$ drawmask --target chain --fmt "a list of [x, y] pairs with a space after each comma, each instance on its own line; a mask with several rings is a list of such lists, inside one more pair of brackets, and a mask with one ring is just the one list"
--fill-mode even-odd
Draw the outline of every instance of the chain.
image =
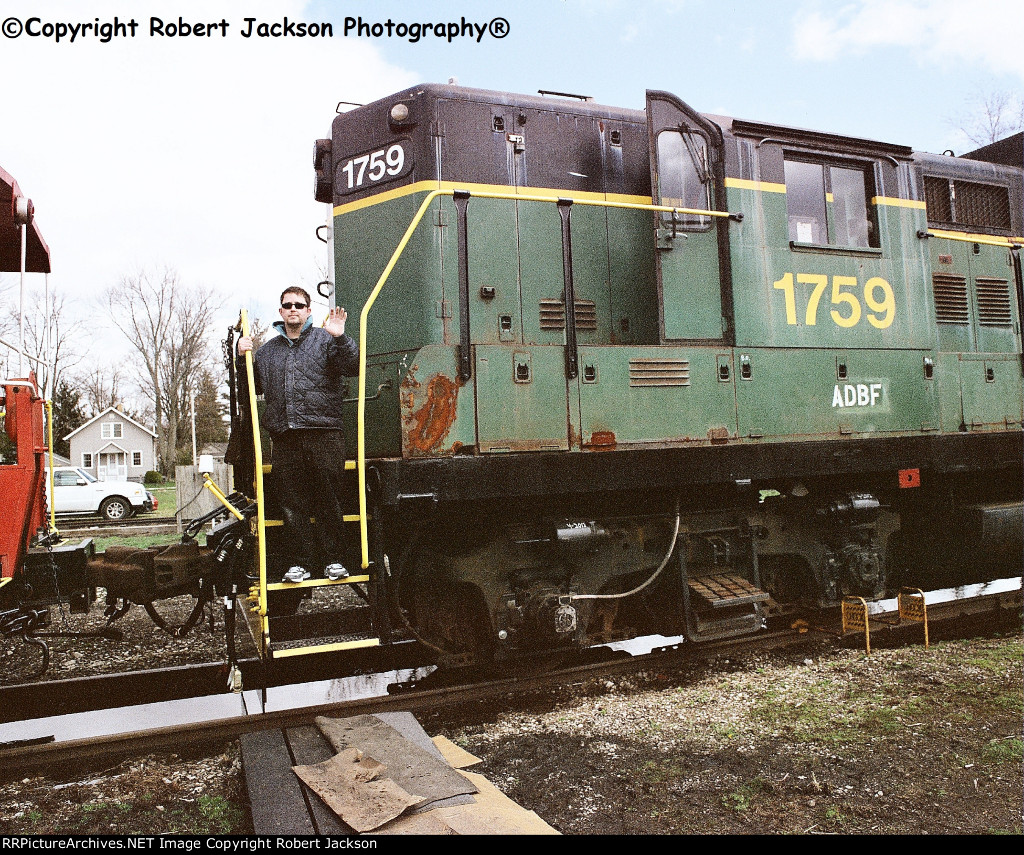
[[[54, 532], [50, 532], [47, 524], [47, 532], [45, 536], [40, 538], [47, 551], [50, 571], [52, 576], [55, 596], [61, 619], [61, 624], [66, 632], [71, 632], [69, 620], [60, 593], [57, 564], [53, 556], [53, 536]], [[43, 509], [44, 526], [50, 518], [50, 509], [46, 490], [44, 489], [41, 497]]]

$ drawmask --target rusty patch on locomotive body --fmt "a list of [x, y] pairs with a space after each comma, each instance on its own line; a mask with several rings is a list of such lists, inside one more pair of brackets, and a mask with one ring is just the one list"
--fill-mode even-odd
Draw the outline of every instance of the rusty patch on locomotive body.
[[611, 448], [617, 445], [617, 440], [614, 432], [605, 430], [599, 430], [592, 433], [590, 441], [587, 445], [590, 447], [605, 448]]
[[448, 434], [456, 419], [457, 411], [458, 386], [455, 381], [443, 374], [438, 374], [431, 378], [427, 386], [426, 399], [419, 409], [411, 413], [407, 420], [409, 425], [406, 435], [408, 447], [415, 452], [428, 453], [436, 449]]
[[730, 436], [729, 429], [726, 427], [713, 427], [709, 429], [707, 434], [708, 438], [712, 444], [728, 443]]
[[418, 389], [421, 385], [415, 376], [416, 371], [418, 371], [419, 365], [414, 364], [407, 372], [400, 385], [404, 389]]

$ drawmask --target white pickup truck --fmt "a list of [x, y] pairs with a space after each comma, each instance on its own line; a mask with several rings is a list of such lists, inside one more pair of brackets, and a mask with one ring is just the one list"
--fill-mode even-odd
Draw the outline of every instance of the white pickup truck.
[[[125, 481], [101, 481], [83, 469], [75, 467], [55, 467], [53, 472], [54, 512], [60, 514], [74, 513], [79, 514], [97, 513], [107, 520], [122, 520], [140, 512], [151, 511], [157, 508], [157, 500], [142, 484]], [[47, 490], [49, 498], [49, 479], [47, 478]]]

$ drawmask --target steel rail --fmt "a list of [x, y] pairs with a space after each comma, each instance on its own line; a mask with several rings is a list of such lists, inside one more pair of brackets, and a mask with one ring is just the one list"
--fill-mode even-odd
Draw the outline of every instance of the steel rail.
[[[430, 712], [504, 696], [526, 695], [603, 676], [620, 675], [653, 668], [682, 669], [732, 653], [752, 653], [805, 645], [838, 647], [857, 645], [861, 636], [856, 632], [844, 633], [838, 619], [802, 630], [790, 629], [697, 644], [682, 642], [655, 649], [648, 654], [615, 658], [534, 674], [438, 688], [413, 687], [394, 694], [228, 718], [87, 739], [20, 745], [0, 750], [0, 781], [13, 779], [26, 773], [114, 762], [147, 753], [178, 750], [182, 744], [210, 744], [230, 740], [248, 732], [313, 724], [317, 716], [350, 716], [388, 711]], [[976, 598], [947, 601], [929, 606], [929, 623], [945, 637], [955, 637], [963, 620], [969, 621], [968, 632], [977, 632], [976, 620], [992, 621], [1012, 616], [1016, 627], [1022, 602], [1020, 589]], [[919, 644], [920, 625], [891, 623], [872, 630], [876, 642]]]
[[[695, 647], [680, 645], [645, 655], [598, 662], [530, 676], [518, 676], [465, 685], [436, 688], [413, 688], [400, 693], [227, 718], [75, 740], [36, 742], [0, 749], [0, 781], [11, 780], [30, 772], [86, 767], [117, 762], [130, 757], [164, 751], [176, 751], [186, 744], [192, 749], [201, 744], [207, 745], [234, 739], [245, 733], [314, 724], [318, 716], [344, 717], [390, 711], [426, 712], [509, 695], [523, 695], [600, 676], [619, 674], [655, 667], [680, 667], [720, 655], [737, 647], [740, 639], [729, 640]], [[805, 643], [812, 639], [827, 639], [829, 634], [820, 632], [800, 633], [791, 630], [759, 637], [759, 649]]]
[[[41, 681], [31, 683], [0, 686], [0, 724], [46, 717], [74, 714], [148, 703], [155, 703], [226, 693], [229, 665], [224, 661], [167, 667], [142, 671]], [[258, 667], [259, 659], [243, 659], [237, 663], [245, 674]]]

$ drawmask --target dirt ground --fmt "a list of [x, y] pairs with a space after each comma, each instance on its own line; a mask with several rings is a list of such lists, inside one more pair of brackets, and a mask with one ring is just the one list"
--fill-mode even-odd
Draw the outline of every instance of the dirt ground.
[[[742, 656], [626, 678], [594, 680], [559, 691], [487, 705], [452, 708], [419, 719], [430, 735], [444, 734], [483, 760], [473, 768], [562, 833], [571, 835], [634, 834], [1020, 834], [1022, 830], [1022, 722], [1024, 715], [1021, 629], [1015, 624], [999, 635], [871, 651], [809, 645], [782, 653]], [[141, 758], [113, 768], [69, 777], [32, 777], [0, 786], [0, 833], [248, 833], [251, 829], [236, 743], [195, 758], [186, 754]]]
[[807, 651], [718, 662], [692, 672], [654, 674], [594, 687], [600, 691], [499, 714], [493, 721], [444, 724], [442, 732], [485, 761], [478, 769], [516, 801], [535, 811], [565, 834], [651, 834], [794, 833], [911, 834], [1022, 833], [1022, 649], [1019, 635], [886, 650]]

